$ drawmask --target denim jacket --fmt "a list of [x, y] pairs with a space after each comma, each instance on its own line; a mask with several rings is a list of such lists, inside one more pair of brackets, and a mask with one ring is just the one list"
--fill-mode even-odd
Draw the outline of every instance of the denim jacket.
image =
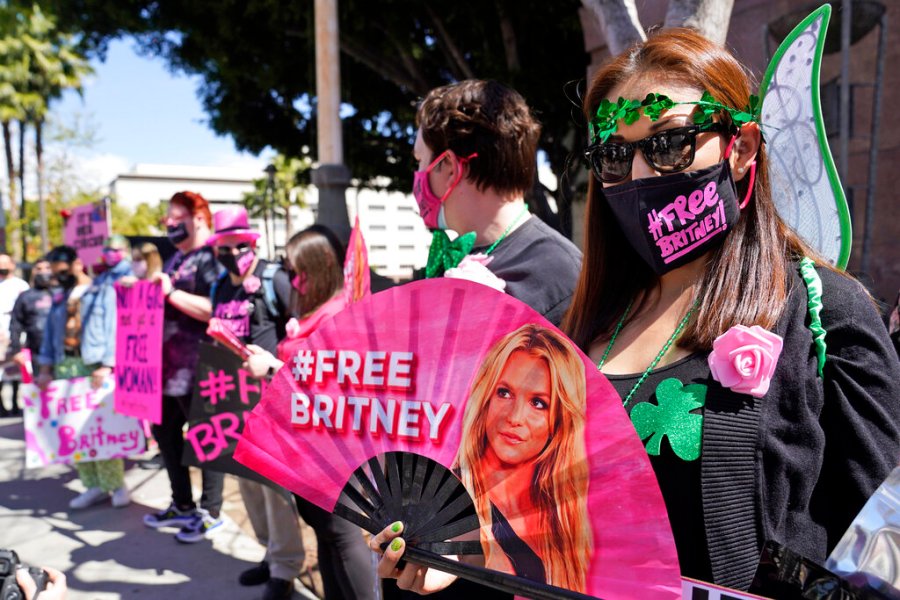
[[[113, 284], [122, 277], [133, 274], [130, 262], [123, 260], [114, 267], [104, 272], [95, 279], [81, 297], [81, 340], [80, 351], [83, 362], [88, 365], [98, 364], [111, 367], [115, 366], [116, 328], [116, 296]], [[51, 366], [61, 363], [64, 357], [64, 347], [63, 342], [67, 317], [67, 303], [70, 292], [68, 291], [60, 296], [55, 296], [48, 318], [45, 333], [38, 358], [38, 364]]]

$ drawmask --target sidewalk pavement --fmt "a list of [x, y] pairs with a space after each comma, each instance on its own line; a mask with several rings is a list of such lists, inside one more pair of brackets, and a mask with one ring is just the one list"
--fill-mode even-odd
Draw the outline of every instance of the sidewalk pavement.
[[[237, 574], [262, 560], [265, 550], [253, 538], [235, 480], [229, 476], [226, 480], [224, 507], [225, 523], [212, 539], [193, 544], [180, 544], [174, 538], [177, 528], [154, 530], [143, 525], [142, 515], [167, 507], [172, 497], [165, 469], [141, 470], [134, 461], [126, 461], [126, 483], [132, 493], [132, 503], [125, 508], [113, 509], [108, 502], [80, 511], [69, 510], [68, 502], [84, 489], [73, 468], [61, 466], [24, 471], [25, 444], [21, 418], [2, 418], [0, 422], [0, 548], [14, 549], [22, 561], [30, 566], [51, 566], [66, 572], [70, 600], [113, 600], [137, 598], [174, 600], [202, 598], [253, 600], [262, 597], [263, 587], [240, 587], [237, 582]], [[317, 598], [296, 579], [294, 599]], [[314, 537], [311, 550], [307, 529], [303, 538], [309, 554], [314, 552]]]

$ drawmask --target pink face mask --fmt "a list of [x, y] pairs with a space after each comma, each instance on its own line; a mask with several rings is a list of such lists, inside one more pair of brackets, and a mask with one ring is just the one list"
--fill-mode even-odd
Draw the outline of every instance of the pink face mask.
[[303, 295], [307, 292], [307, 276], [305, 272], [303, 272], [294, 276], [291, 280], [291, 284], [298, 293], [298, 294]]
[[115, 266], [121, 262], [124, 256], [123, 250], [119, 249], [110, 249], [108, 248], [103, 250], [103, 258], [104, 262], [107, 266], [111, 267]]
[[[461, 180], [466, 163], [477, 156], [476, 152], [465, 158], [456, 158], [454, 154], [447, 150], [434, 159], [424, 171], [418, 171], [414, 172], [413, 194], [419, 208], [420, 215], [427, 227], [433, 229], [438, 227], [438, 215], [442, 204]], [[429, 174], [441, 161], [448, 157], [457, 162], [456, 176], [443, 195], [439, 197], [432, 191], [429, 182]]]

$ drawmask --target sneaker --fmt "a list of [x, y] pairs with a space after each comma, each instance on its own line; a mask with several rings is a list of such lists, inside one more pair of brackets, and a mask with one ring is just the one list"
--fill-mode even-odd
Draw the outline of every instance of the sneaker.
[[109, 493], [104, 491], [98, 487], [93, 487], [80, 494], [69, 502], [69, 508], [77, 510], [79, 509], [83, 509], [103, 501], [109, 498]]
[[183, 543], [195, 543], [210, 537], [220, 529], [223, 524], [223, 520], [221, 516], [216, 518], [212, 517], [206, 510], [201, 508], [197, 510], [197, 515], [192, 523], [184, 526], [175, 536], [176, 540]]
[[153, 514], [144, 515], [143, 521], [146, 526], [156, 529], [163, 527], [174, 526], [182, 527], [193, 523], [197, 517], [197, 510], [194, 508], [183, 510], [178, 509], [173, 502], [167, 509]]
[[242, 572], [239, 577], [239, 584], [243, 586], [251, 586], [260, 585], [270, 580], [270, 570], [267, 561], [263, 561], [258, 565]]
[[265, 600], [282, 600], [289, 599], [293, 595], [294, 589], [293, 582], [291, 581], [272, 577], [266, 584], [265, 590], [262, 599]]
[[112, 494], [112, 506], [118, 508], [124, 507], [130, 504], [131, 500], [129, 491], [124, 485], [114, 491]]

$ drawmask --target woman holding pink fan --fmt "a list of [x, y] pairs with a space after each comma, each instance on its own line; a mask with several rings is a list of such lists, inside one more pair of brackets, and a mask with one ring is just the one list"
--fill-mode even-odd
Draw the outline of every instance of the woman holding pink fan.
[[[251, 374], [257, 377], [271, 376], [284, 365], [299, 344], [314, 331], [319, 324], [344, 309], [348, 305], [343, 293], [344, 276], [342, 271], [344, 249], [333, 232], [321, 225], [314, 225], [291, 237], [286, 246], [286, 267], [291, 278], [292, 294], [292, 312], [298, 316], [287, 323], [287, 336], [278, 346], [277, 357], [257, 346], [248, 346], [254, 354], [247, 359], [246, 367]], [[375, 581], [369, 553], [359, 528], [347, 521], [330, 513], [295, 495], [300, 516], [314, 529], [317, 538], [319, 567], [322, 577], [326, 600], [342, 598], [375, 600]]]

